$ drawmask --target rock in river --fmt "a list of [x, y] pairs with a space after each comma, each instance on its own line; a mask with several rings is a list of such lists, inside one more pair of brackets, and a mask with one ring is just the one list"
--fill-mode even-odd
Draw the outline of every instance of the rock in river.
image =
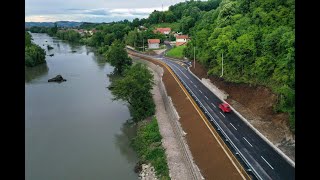
[[57, 75], [57, 76], [48, 80], [48, 82], [62, 82], [67, 80], [65, 79], [61, 76], [61, 75]]

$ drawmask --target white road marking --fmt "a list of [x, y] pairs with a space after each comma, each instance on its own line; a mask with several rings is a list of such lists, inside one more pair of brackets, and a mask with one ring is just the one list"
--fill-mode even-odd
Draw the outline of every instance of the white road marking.
[[221, 112], [219, 113], [224, 117], [225, 117]]
[[209, 100], [207, 96], [204, 97]]
[[190, 80], [190, 81], [193, 85], [193, 81]]
[[201, 89], [200, 91], [199, 89], [200, 93], [202, 93]]
[[197, 88], [197, 86], [195, 84], [194, 86]]
[[262, 156], [260, 157], [269, 165], [271, 169], [275, 169], [265, 160]]
[[253, 147], [245, 137], [243, 137], [246, 142], [252, 147]]
[[212, 102], [211, 105], [213, 105], [216, 109], [216, 107]]
[[237, 130], [235, 126], [231, 123], [230, 123], [232, 127], [236, 130]]

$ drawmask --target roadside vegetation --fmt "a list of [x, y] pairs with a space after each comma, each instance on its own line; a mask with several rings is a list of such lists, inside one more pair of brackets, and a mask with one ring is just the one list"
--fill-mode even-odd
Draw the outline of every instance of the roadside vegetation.
[[46, 53], [44, 49], [37, 45], [32, 42], [32, 38], [30, 34], [27, 32], [25, 32], [25, 66], [29, 67], [33, 67], [40, 64], [46, 63], [45, 58]]
[[123, 77], [117, 80], [113, 81], [110, 86], [111, 91], [115, 97], [114, 100], [122, 100], [126, 101], [129, 105], [130, 114], [131, 114], [133, 121], [137, 122], [142, 120], [155, 114], [155, 109], [155, 104], [154, 104], [151, 91], [154, 83], [153, 80], [153, 76], [144, 64], [136, 63], [130, 67], [125, 70], [123, 74]]
[[[90, 36], [81, 37], [79, 42], [97, 48], [99, 53], [106, 56], [112, 43], [116, 40], [133, 47], [138, 50], [142, 50], [143, 45], [147, 47], [147, 39], [160, 39], [161, 43], [167, 40], [175, 40], [172, 35], [167, 37], [159, 33], [153, 33], [154, 28], [166, 26], [184, 34], [190, 35], [191, 39], [183, 50], [182, 56], [180, 49], [174, 49], [168, 54], [177, 57], [186, 57], [193, 60], [194, 51], [194, 47], [196, 47], [196, 60], [208, 69], [208, 74], [214, 76], [220, 76], [222, 68], [222, 54], [224, 59], [224, 70], [223, 79], [228, 82], [243, 83], [250, 85], [260, 85], [270, 88], [278, 97], [278, 101], [274, 108], [274, 112], [284, 112], [289, 114], [289, 121], [292, 132], [295, 132], [295, 0], [258, 0], [254, 1], [242, 0], [209, 0], [207, 1], [191, 1], [181, 2], [174, 5], [170, 6], [168, 11], [155, 11], [150, 14], [148, 18], [135, 19], [131, 22], [127, 20], [105, 24], [88, 24], [80, 26], [80, 28], [94, 27], [98, 32]], [[38, 27], [29, 30], [53, 34], [57, 33], [57, 27], [46, 28]], [[147, 30], [139, 29], [143, 25]]]
[[137, 153], [140, 159], [140, 163], [150, 164], [155, 168], [155, 172], [158, 178], [164, 180], [170, 179], [168, 167], [166, 159], [165, 151], [162, 145], [161, 140], [162, 138], [160, 134], [156, 117], [153, 117], [151, 121], [146, 119], [152, 117], [155, 113], [155, 105], [153, 100], [151, 91], [154, 84], [152, 73], [147, 69], [146, 65], [139, 63], [131, 64], [131, 60], [124, 49], [124, 45], [121, 44], [120, 41], [115, 41], [111, 46], [107, 54], [108, 60], [112, 62], [111, 64], [115, 63], [114, 66], [118, 67], [115, 71], [119, 76], [113, 80], [109, 87], [109, 88], [114, 96], [114, 100], [122, 100], [128, 103], [129, 110], [133, 121], [138, 124], [137, 133], [136, 137], [132, 139], [131, 144], [134, 149]]
[[183, 50], [187, 47], [184, 45], [182, 46], [178, 46], [171, 49], [166, 53], [166, 56], [174, 58], [182, 59], [184, 57]]
[[139, 123], [138, 126], [137, 136], [131, 142], [133, 147], [138, 154], [138, 155], [143, 162], [150, 162], [155, 169], [157, 177], [162, 180], [166, 180], [170, 179], [169, 175], [169, 171], [166, 159], [165, 151], [161, 144], [161, 141], [162, 137], [159, 131], [158, 123], [157, 122], [156, 117], [152, 117], [151, 121], [146, 120]]
[[281, 1], [275, 0], [259, 0], [253, 1], [241, 0], [237, 1], [227, 0], [222, 0], [218, 8], [201, 14], [199, 20], [194, 24], [196, 25], [188, 30], [193, 38], [183, 53], [189, 58], [193, 58], [193, 47], [196, 46], [196, 59], [208, 69], [208, 75], [221, 76], [222, 60], [222, 53], [224, 58], [224, 73], [223, 78], [227, 81], [238, 83], [245, 83], [253, 85], [261, 85], [269, 87], [274, 93], [278, 95], [278, 102], [274, 109], [276, 111], [289, 113], [291, 130], [294, 132], [295, 128], [295, 0], [285, 0]]

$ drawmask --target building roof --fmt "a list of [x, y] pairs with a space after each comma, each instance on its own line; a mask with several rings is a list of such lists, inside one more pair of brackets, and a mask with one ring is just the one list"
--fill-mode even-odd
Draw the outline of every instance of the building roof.
[[178, 35], [177, 34], [176, 39], [189, 39], [188, 35]]
[[148, 44], [160, 43], [160, 39], [148, 39]]

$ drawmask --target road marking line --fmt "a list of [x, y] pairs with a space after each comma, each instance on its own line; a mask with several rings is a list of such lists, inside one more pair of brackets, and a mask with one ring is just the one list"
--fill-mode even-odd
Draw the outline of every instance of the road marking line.
[[197, 88], [197, 86], [195, 84], [194, 86]]
[[263, 157], [262, 155], [261, 158], [272, 168], [270, 169], [275, 169], [267, 162], [269, 161], [266, 161]]
[[224, 117], [225, 117], [221, 112], [219, 113]]
[[200, 91], [199, 89], [200, 93], [202, 93], [201, 89]]
[[190, 80], [190, 81], [193, 85], [193, 81]]
[[212, 102], [211, 105], [213, 105], [216, 109], [216, 107]]
[[235, 126], [231, 123], [230, 123], [232, 127], [236, 130], [237, 130]]
[[245, 137], [243, 137], [246, 142], [252, 147], [253, 147]]
[[204, 97], [209, 100], [207, 96]]
[[[232, 153], [229, 148], [225, 148], [227, 147], [226, 145], [218, 134], [215, 133], [218, 133], [213, 127], [208, 124], [210, 123], [209, 121], [205, 116], [196, 103], [188, 93], [186, 89], [185, 88], [177, 78], [177, 74], [176, 76], [173, 71], [170, 69], [168, 65], [160, 61], [158, 62], [163, 65], [169, 72], [176, 81], [182, 90], [189, 99], [191, 103], [194, 107], [207, 127], [218, 143], [222, 148], [225, 153], [239, 173], [244, 180], [249, 178], [249, 175], [248, 175], [240, 164], [239, 161], [234, 161], [237, 159], [236, 158]], [[138, 57], [143, 58], [143, 56], [136, 53]], [[147, 61], [149, 60], [145, 58]], [[152, 59], [151, 62], [153, 61]]]

